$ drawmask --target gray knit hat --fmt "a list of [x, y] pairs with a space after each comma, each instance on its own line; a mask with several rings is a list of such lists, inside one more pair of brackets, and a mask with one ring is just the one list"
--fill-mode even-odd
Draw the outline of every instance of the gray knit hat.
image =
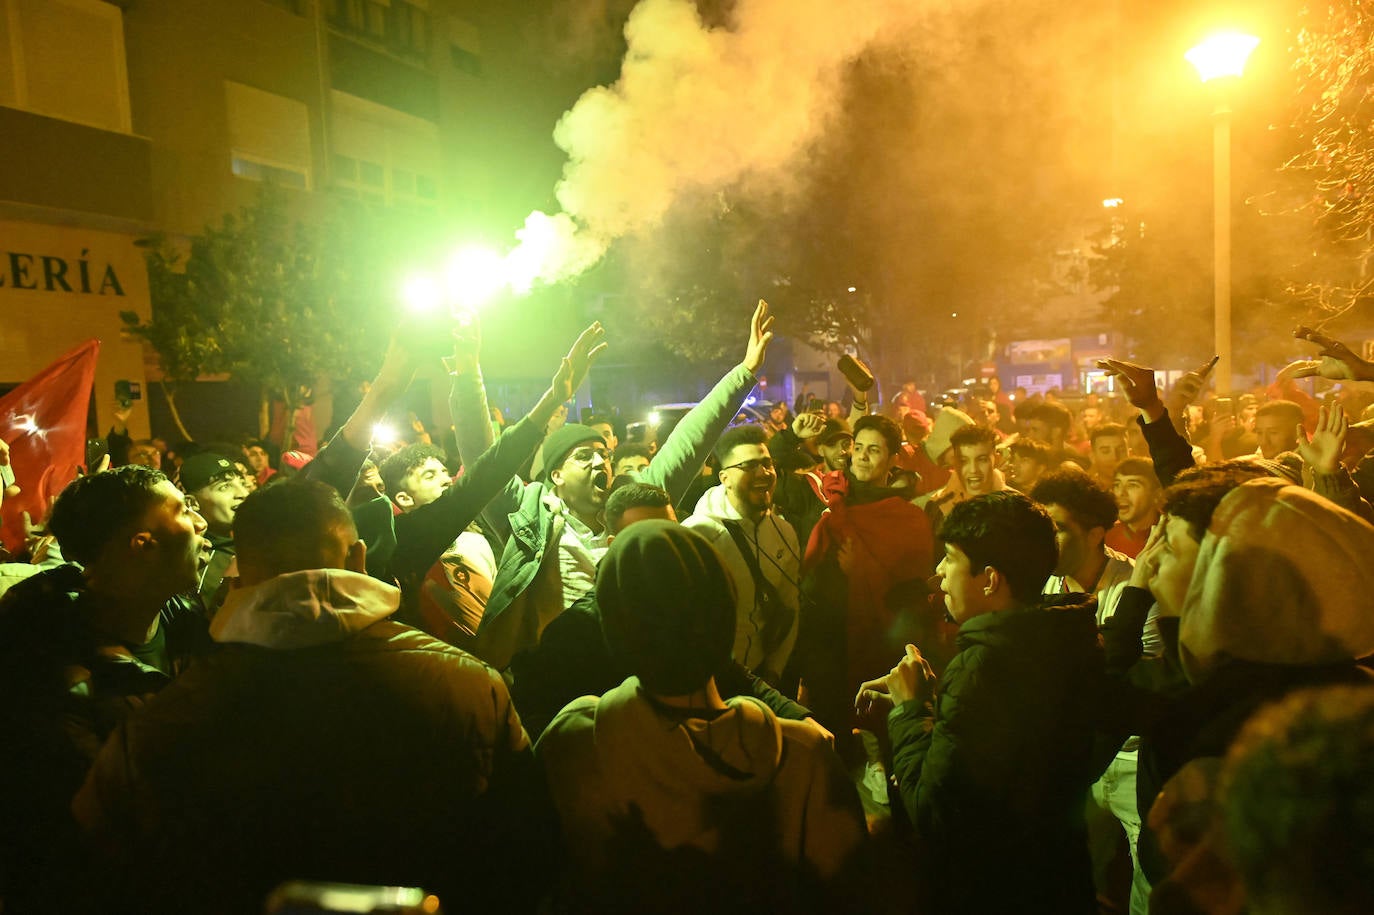
[[596, 593], [605, 639], [614, 659], [637, 676], [648, 691], [677, 697], [698, 690], [730, 660], [735, 633], [736, 595], [734, 584], [718, 552], [703, 536], [674, 522], [646, 519], [627, 527], [613, 542], [598, 569]]

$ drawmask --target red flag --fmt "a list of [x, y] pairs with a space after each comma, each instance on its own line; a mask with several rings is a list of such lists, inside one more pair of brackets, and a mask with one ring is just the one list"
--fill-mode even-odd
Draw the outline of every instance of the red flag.
[[0, 399], [0, 436], [9, 444], [11, 463], [21, 494], [4, 498], [0, 510], [0, 535], [11, 552], [23, 547], [24, 530], [21, 512], [27, 511], [36, 523], [46, 516], [49, 501], [77, 476], [78, 467], [84, 464], [88, 413], [100, 343], [96, 338], [76, 347]]

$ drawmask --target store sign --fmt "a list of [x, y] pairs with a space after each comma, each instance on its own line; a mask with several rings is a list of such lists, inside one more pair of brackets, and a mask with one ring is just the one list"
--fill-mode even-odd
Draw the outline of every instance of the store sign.
[[1028, 364], [1066, 362], [1072, 359], [1072, 342], [1070, 338], [1016, 341], [1007, 345], [1007, 359], [1013, 364]]
[[0, 252], [0, 288], [30, 291], [125, 296], [124, 288], [113, 264], [98, 258], [91, 258], [89, 248], [81, 248], [78, 256], [49, 253], [12, 251]]

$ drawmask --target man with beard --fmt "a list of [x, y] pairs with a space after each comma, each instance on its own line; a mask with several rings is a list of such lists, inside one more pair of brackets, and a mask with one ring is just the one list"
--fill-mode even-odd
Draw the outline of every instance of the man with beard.
[[737, 609], [733, 659], [769, 683], [778, 684], [797, 638], [798, 580], [800, 572], [800, 547], [791, 525], [773, 512], [773, 491], [778, 478], [763, 429], [753, 424], [729, 429], [716, 447], [720, 485], [706, 492], [685, 524], [704, 536], [719, 551], [735, 583]]
[[[578, 424], [566, 424], [549, 436], [544, 445], [544, 471], [531, 486], [514, 476], [486, 508], [483, 519], [506, 544], [474, 647], [477, 654], [498, 669], [506, 669], [516, 652], [537, 645], [545, 625], [593, 588], [596, 567], [609, 544], [602, 514], [612, 475], [605, 439], [594, 429]], [[744, 360], [722, 378], [704, 400], [684, 416], [639, 477], [640, 481], [666, 489], [677, 500], [697, 477], [714, 444], [755, 387], [773, 331], [767, 304], [760, 301], [753, 315]], [[451, 412], [455, 421], [460, 457], [464, 461], [488, 448], [492, 441], [486, 396], [478, 360], [479, 345], [475, 325], [455, 335]]]

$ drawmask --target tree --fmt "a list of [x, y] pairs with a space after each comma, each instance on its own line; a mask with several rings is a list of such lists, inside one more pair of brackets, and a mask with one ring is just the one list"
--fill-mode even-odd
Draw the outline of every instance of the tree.
[[[121, 314], [131, 333], [144, 339], [158, 355], [165, 376], [164, 389], [180, 432], [190, 438], [175, 406], [176, 385], [207, 375], [225, 375], [258, 389], [264, 417], [272, 400], [283, 402], [288, 419], [318, 379], [348, 374], [366, 377], [375, 366], [385, 339], [376, 332], [378, 323], [386, 327], [385, 314], [378, 315], [379, 251], [371, 241], [376, 229], [355, 213], [336, 212], [321, 227], [290, 219], [283, 193], [268, 185], [255, 202], [209, 226], [190, 240], [189, 253], [163, 236], [145, 240], [153, 317], [145, 324], [131, 311]], [[291, 439], [289, 420], [283, 444]]]
[[1303, 8], [1294, 33], [1295, 110], [1290, 129], [1295, 148], [1281, 169], [1288, 181], [1275, 192], [1274, 214], [1299, 220], [1311, 257], [1302, 258], [1290, 277], [1289, 292], [1297, 299], [1320, 311], [1326, 321], [1369, 303], [1373, 279], [1370, 260], [1374, 252], [1374, 135], [1369, 128], [1374, 119], [1374, 17], [1365, 3], [1354, 0], [1339, 1]]

